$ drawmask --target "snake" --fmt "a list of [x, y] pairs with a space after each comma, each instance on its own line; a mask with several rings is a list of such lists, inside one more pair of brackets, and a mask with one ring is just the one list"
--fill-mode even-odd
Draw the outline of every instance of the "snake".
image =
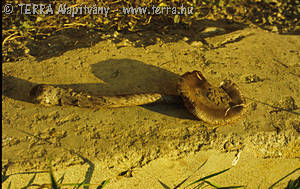
[[47, 84], [38, 84], [31, 89], [29, 95], [33, 103], [40, 104], [46, 106], [75, 106], [85, 108], [115, 108], [141, 105], [157, 103], [163, 103], [167, 104], [174, 103], [183, 103], [187, 110], [193, 114], [197, 118], [211, 125], [224, 125], [233, 123], [239, 119], [245, 112], [245, 107], [246, 101], [236, 84], [233, 83], [229, 80], [222, 80], [219, 86], [214, 86], [210, 84], [200, 71], [194, 70], [194, 71], [184, 73], [179, 79], [177, 83], [177, 95], [168, 95], [157, 93], [141, 93], [106, 96], [101, 96], [93, 95], [83, 92], [79, 92], [69, 88], [60, 87]]

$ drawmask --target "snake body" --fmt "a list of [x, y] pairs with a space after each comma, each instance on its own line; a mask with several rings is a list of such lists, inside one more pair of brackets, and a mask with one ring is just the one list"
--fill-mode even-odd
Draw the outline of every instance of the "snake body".
[[152, 103], [180, 103], [180, 97], [175, 95], [164, 95], [157, 93], [135, 94], [130, 94], [110, 96], [98, 96], [90, 95], [86, 93], [80, 92], [75, 91], [69, 88], [65, 88], [44, 84], [40, 84], [33, 87], [30, 92], [30, 96], [34, 102], [47, 106], [56, 105], [61, 106], [68, 105], [81, 107], [86, 108], [114, 108], [140, 105]]
[[192, 71], [194, 72], [189, 72], [183, 75], [178, 85], [178, 92], [182, 97], [185, 105], [188, 110], [197, 117], [202, 120], [213, 125], [224, 125], [229, 123], [233, 123], [241, 117], [245, 111], [245, 100], [243, 96], [240, 92], [236, 85], [229, 80], [224, 80], [221, 82], [219, 87], [212, 86], [199, 71]]
[[30, 92], [30, 96], [33, 102], [44, 105], [49, 106], [57, 105], [60, 106], [68, 105], [86, 108], [113, 108], [129, 106], [134, 106], [153, 103], [181, 103], [183, 102], [187, 109], [199, 119], [213, 125], [223, 125], [232, 123], [240, 118], [245, 111], [245, 99], [235, 84], [228, 80], [222, 81], [219, 87], [212, 86], [199, 71], [194, 71], [192, 72], [188, 72], [182, 75], [178, 82], [177, 89], [178, 95], [165, 95], [158, 93], [136, 94], [130, 94], [110, 96], [97, 96], [75, 91], [69, 88], [65, 88], [44, 84], [39, 84], [33, 87]]

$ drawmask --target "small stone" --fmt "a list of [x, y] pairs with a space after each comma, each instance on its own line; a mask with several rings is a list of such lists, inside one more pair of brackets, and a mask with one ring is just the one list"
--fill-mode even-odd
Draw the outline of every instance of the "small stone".
[[258, 76], [255, 74], [249, 74], [251, 75], [244, 76], [244, 78], [247, 84], [248, 83], [254, 83], [260, 81], [262, 81], [262, 79]]
[[36, 18], [36, 22], [40, 22], [44, 20], [45, 19], [41, 16], [39, 16]]
[[200, 41], [193, 41], [191, 44], [191, 46], [195, 47], [199, 47], [203, 46], [203, 43]]
[[113, 34], [113, 38], [114, 37], [116, 38], [120, 36], [120, 33], [117, 31], [116, 30]]
[[225, 29], [218, 27], [208, 27], [204, 29], [201, 33], [202, 33], [205, 34], [203, 33], [209, 34], [213, 34], [225, 32]]
[[183, 36], [183, 41], [185, 41], [185, 42], [189, 40], [189, 38], [185, 36], [184, 38]]
[[278, 26], [273, 26], [272, 28], [272, 32], [277, 33], [279, 31], [277, 27]]

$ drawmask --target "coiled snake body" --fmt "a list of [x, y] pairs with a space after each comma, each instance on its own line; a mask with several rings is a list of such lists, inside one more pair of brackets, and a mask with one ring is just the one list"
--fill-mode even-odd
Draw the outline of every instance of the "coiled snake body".
[[179, 103], [181, 98], [187, 109], [198, 118], [210, 124], [217, 125], [222, 125], [234, 122], [243, 114], [244, 110], [245, 100], [235, 84], [228, 80], [222, 81], [219, 87], [215, 87], [208, 83], [200, 71], [194, 71], [192, 72], [188, 72], [182, 75], [178, 82], [177, 89], [178, 95], [163, 95], [158, 93], [140, 94], [133, 94], [110, 96], [94, 96], [81, 92], [77, 92], [71, 89], [52, 86], [45, 84], [40, 84], [33, 87], [30, 92], [31, 99], [36, 103], [48, 106], [55, 105], [63, 106], [64, 105], [69, 105], [87, 108], [92, 108], [103, 107], [110, 108], [141, 105], [152, 103]]

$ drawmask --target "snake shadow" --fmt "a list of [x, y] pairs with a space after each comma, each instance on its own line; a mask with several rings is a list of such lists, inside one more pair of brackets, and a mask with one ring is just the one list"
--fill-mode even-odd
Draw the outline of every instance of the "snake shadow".
[[[88, 93], [94, 95], [108, 95], [106, 96], [138, 93], [157, 93], [175, 95], [176, 93], [176, 85], [179, 78], [179, 75], [161, 68], [146, 64], [140, 61], [131, 59], [110, 59], [91, 65], [90, 68], [92, 74], [99, 79], [99, 83], [84, 83], [62, 84], [58, 84], [54, 86], [71, 88], [76, 91]], [[3, 84], [2, 93], [5, 96], [13, 99], [30, 103], [33, 103], [29, 96], [30, 89], [35, 85], [43, 83], [43, 81], [36, 83], [9, 75], [3, 74], [2, 83]], [[169, 116], [184, 119], [197, 120], [182, 104], [150, 104], [148, 105], [141, 105], [143, 108]]]
[[[181, 77], [177, 74], [169, 71], [155, 66], [146, 64], [140, 61], [131, 59], [110, 59], [105, 61], [104, 61], [91, 65], [91, 72], [98, 78], [105, 82], [102, 85], [97, 87], [96, 95], [111, 95], [122, 94], [145, 93], [159, 93], [168, 95], [177, 95], [176, 89], [178, 80]], [[196, 120], [196, 118], [184, 107], [183, 102], [180, 104], [153, 104], [141, 105], [143, 108], [166, 115], [183, 119], [187, 119]], [[95, 94], [95, 90], [90, 92]]]

